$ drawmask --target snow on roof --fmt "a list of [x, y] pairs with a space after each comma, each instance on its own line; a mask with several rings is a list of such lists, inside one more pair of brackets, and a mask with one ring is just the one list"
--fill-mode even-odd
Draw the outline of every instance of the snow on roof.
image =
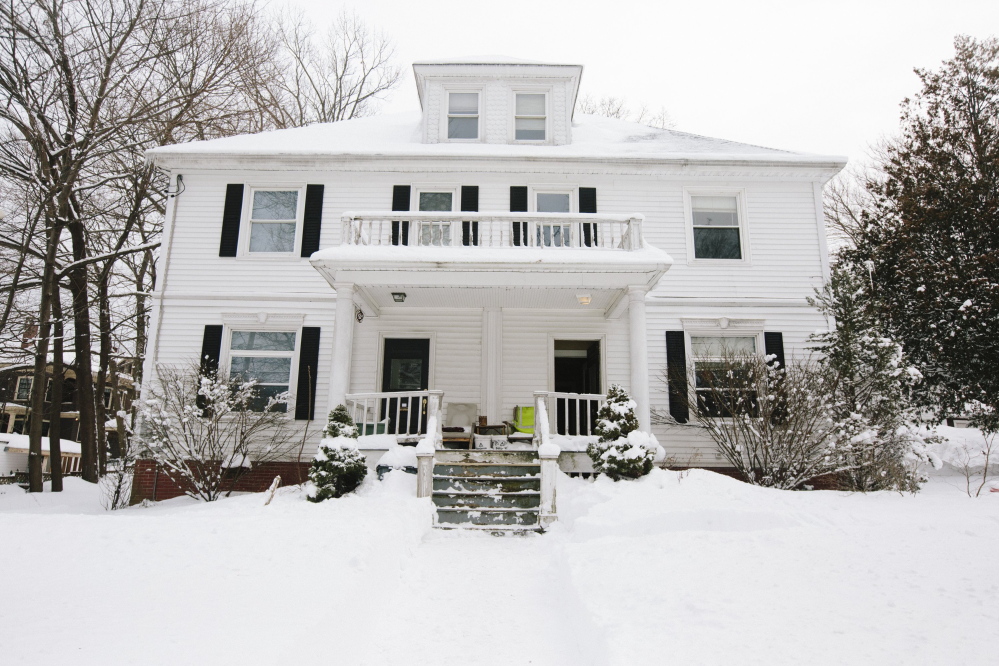
[[591, 159], [694, 160], [725, 161], [729, 160], [800, 163], [843, 164], [846, 158], [816, 155], [780, 150], [671, 130], [657, 129], [636, 123], [599, 116], [577, 114], [573, 123], [571, 144], [558, 146], [473, 143], [422, 143], [421, 114], [416, 112], [377, 116], [239, 136], [164, 146], [147, 151], [147, 155], [156, 162], [163, 158], [216, 156], [220, 155], [273, 157], [290, 156], [338, 157], [359, 156], [390, 157], [447, 157]]
[[454, 58], [436, 58], [417, 61], [413, 63], [414, 66], [427, 65], [517, 65], [540, 66], [573, 67], [578, 67], [578, 65], [568, 65], [564, 63], [553, 63], [534, 60], [521, 59], [503, 55], [479, 55]]
[[[28, 452], [29, 448], [29, 436], [21, 434], [11, 433], [0, 433], [0, 446], [11, 450]], [[60, 449], [63, 454], [81, 454], [81, 443], [72, 440], [60, 439]], [[48, 437], [41, 437], [41, 444], [43, 453], [48, 453], [50, 450], [50, 442]]]

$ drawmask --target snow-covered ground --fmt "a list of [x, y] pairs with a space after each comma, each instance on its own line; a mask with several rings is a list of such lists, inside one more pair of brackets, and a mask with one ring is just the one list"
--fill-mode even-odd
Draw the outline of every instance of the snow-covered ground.
[[0, 613], [0, 662], [14, 664], [542, 664], [935, 664], [986, 663], [999, 621], [999, 492], [970, 500], [961, 477], [936, 476], [920, 495], [766, 491], [703, 470], [682, 474], [658, 471], [638, 482], [562, 480], [559, 487], [560, 523], [543, 537], [503, 538], [431, 530], [429, 503], [415, 499], [415, 477], [394, 471], [381, 483], [369, 476], [359, 494], [317, 505], [306, 502], [299, 488], [283, 488], [269, 507], [261, 495], [243, 495], [208, 505], [182, 499], [110, 513], [103, 510], [94, 487], [69, 478], [64, 494], [26, 495], [16, 488], [0, 487], [0, 564], [3, 568]]

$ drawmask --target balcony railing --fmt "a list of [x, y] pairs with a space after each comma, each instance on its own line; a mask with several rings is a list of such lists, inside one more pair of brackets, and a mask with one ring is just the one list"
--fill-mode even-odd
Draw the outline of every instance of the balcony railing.
[[598, 249], [638, 250], [643, 247], [642, 229], [643, 215], [621, 215], [545, 213], [465, 212], [347, 212], [342, 217], [341, 244], [369, 246], [452, 247], [488, 248]]

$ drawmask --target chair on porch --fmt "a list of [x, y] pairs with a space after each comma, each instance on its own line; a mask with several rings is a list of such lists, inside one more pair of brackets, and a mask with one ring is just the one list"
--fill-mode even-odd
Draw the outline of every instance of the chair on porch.
[[535, 410], [534, 406], [518, 406], [514, 408], [514, 416], [512, 421], [506, 422], [510, 429], [509, 439], [512, 441], [519, 440], [529, 440], [533, 438], [535, 427]]
[[471, 449], [474, 425], [477, 419], [478, 405], [471, 403], [447, 403], [445, 421], [442, 431], [443, 447], [453, 449], [458, 448]]

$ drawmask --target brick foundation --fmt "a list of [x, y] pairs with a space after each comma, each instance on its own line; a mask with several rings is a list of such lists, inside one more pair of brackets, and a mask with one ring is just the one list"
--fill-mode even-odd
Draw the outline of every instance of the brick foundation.
[[[281, 476], [281, 485], [293, 485], [306, 481], [310, 462], [268, 462], [253, 465], [251, 469], [242, 469], [230, 474], [223, 482], [224, 491], [245, 492], [264, 492], [270, 485], [276, 476]], [[158, 501], [179, 497], [185, 494], [185, 489], [174, 481], [151, 460], [141, 460], [136, 462], [130, 503], [135, 504], [147, 499]]]

